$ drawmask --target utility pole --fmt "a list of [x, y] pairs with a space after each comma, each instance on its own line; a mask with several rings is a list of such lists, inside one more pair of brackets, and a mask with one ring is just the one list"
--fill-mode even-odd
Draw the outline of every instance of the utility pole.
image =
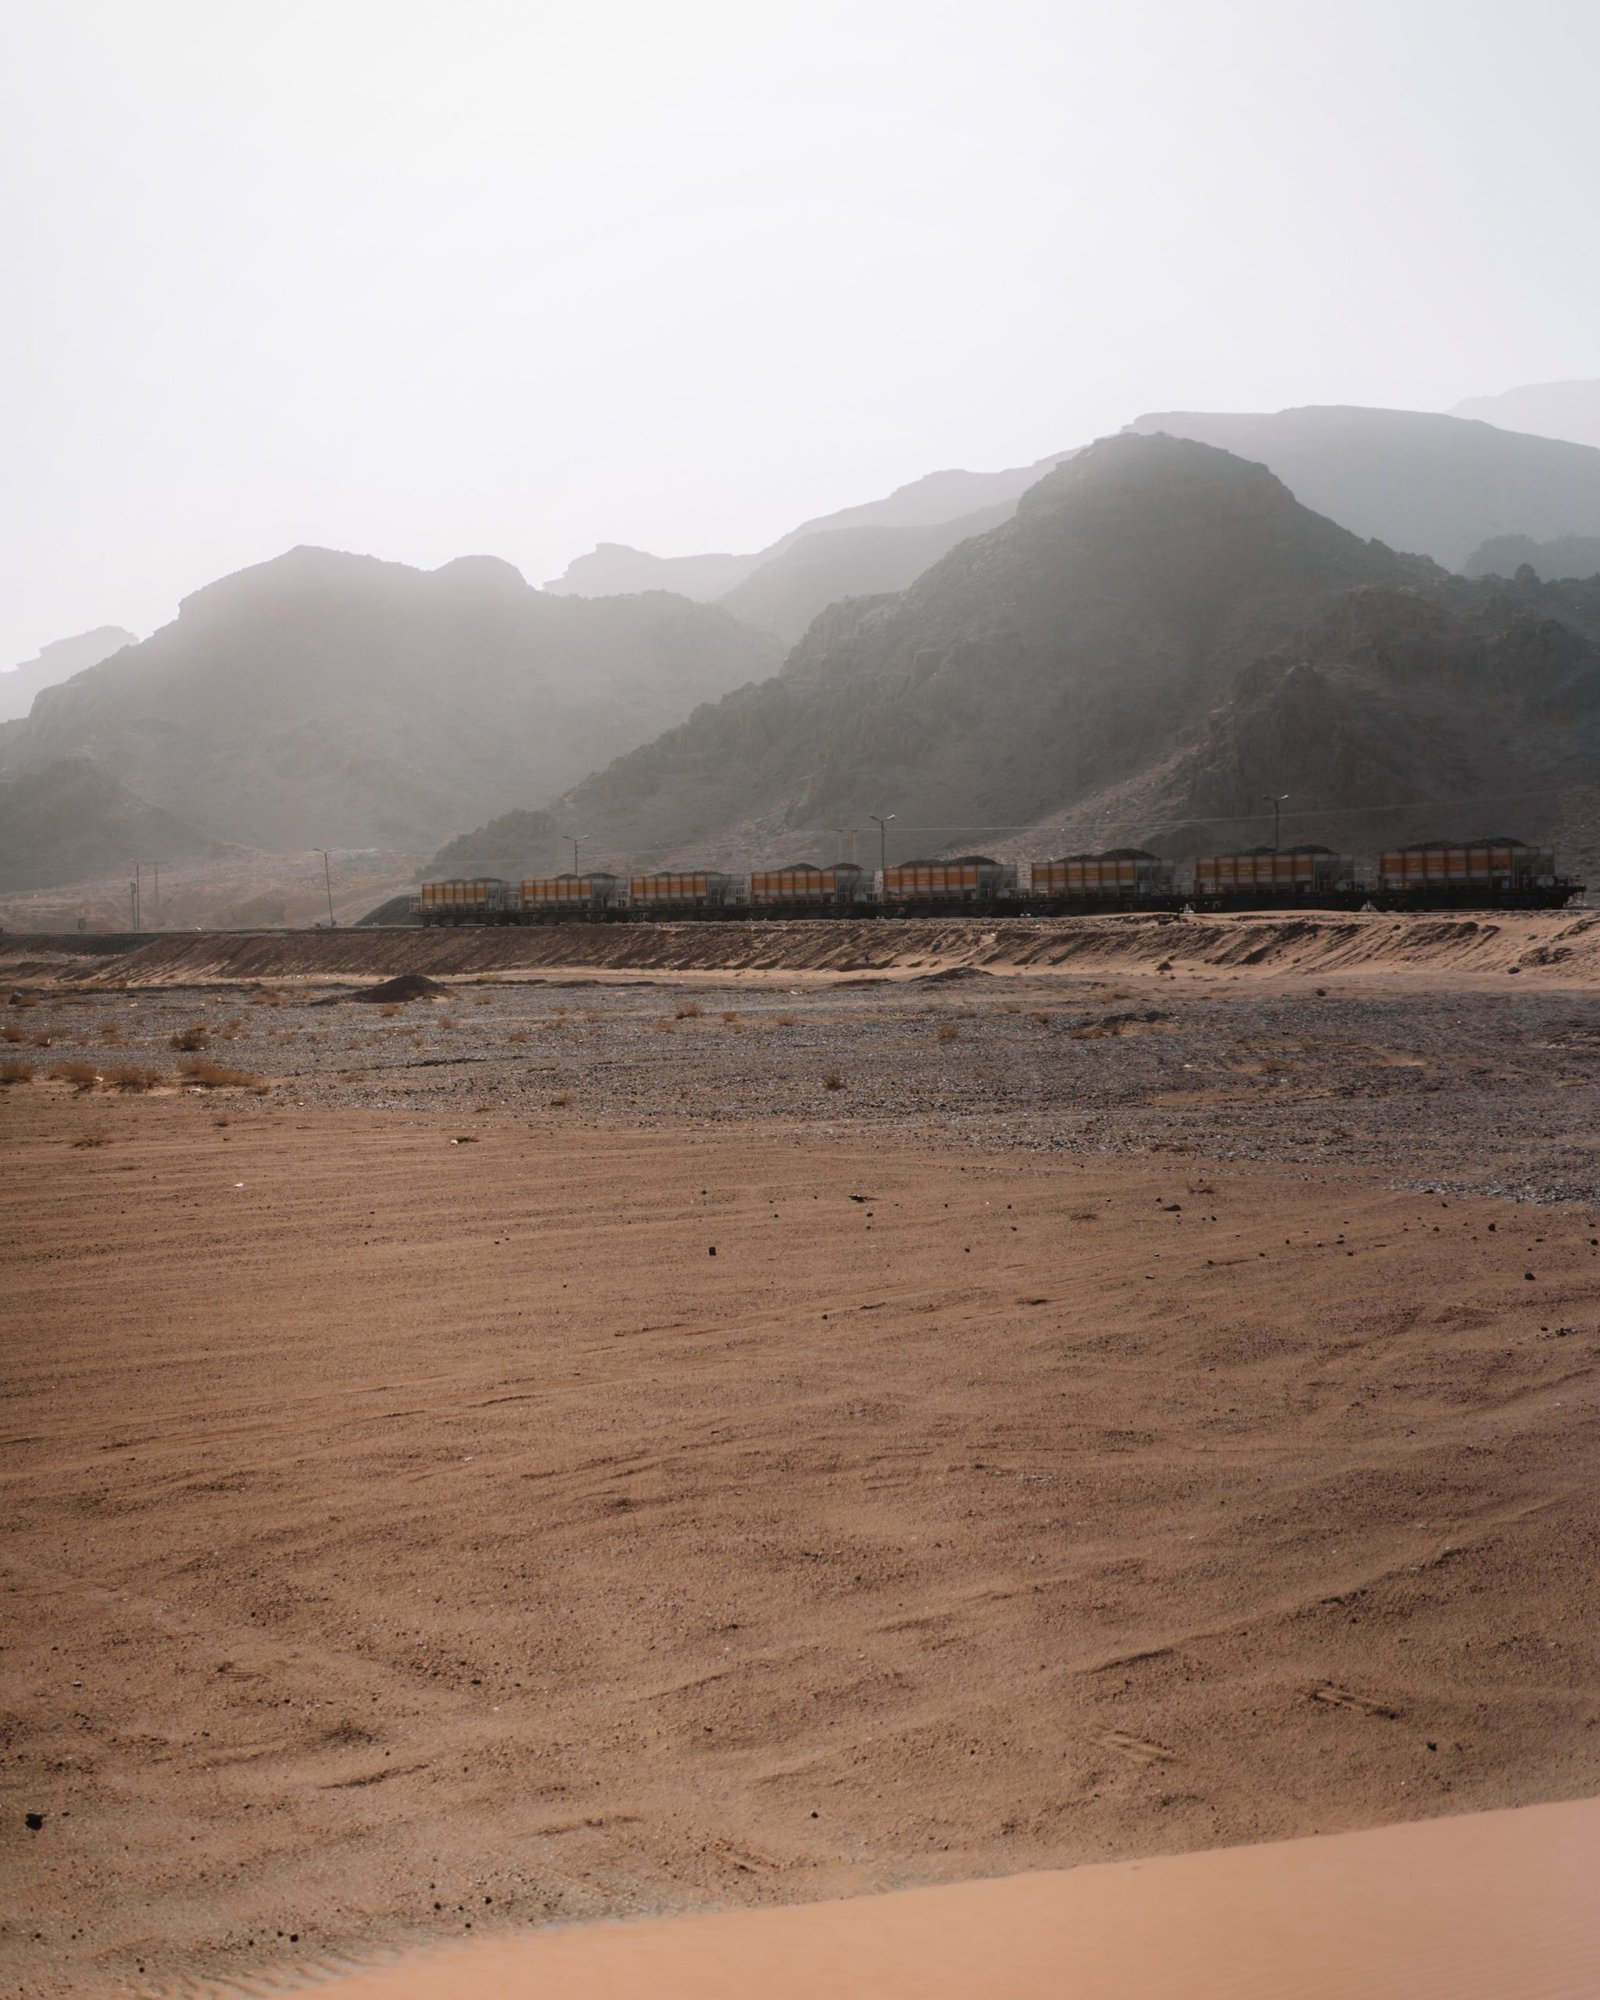
[[135, 869], [135, 899], [134, 903], [135, 915], [134, 927], [136, 931], [142, 930], [142, 872], [140, 863], [136, 860]]
[[159, 866], [158, 861], [154, 865], [154, 928], [159, 931], [161, 927], [161, 916]]
[[1273, 852], [1280, 851], [1281, 804], [1287, 800], [1289, 795], [1261, 795], [1264, 802], [1271, 805], [1274, 817]]
[[579, 871], [579, 841], [576, 835], [569, 832], [561, 834], [560, 838], [569, 842], [572, 849], [572, 873], [575, 877]]
[[331, 891], [331, 867], [327, 850], [317, 850], [322, 856], [324, 862], [329, 928], [336, 927], [336, 922]]
[[897, 814], [880, 815], [874, 813], [868, 815], [878, 825], [880, 833], [880, 873], [886, 873], [886, 832], [887, 824], [896, 818]]
[[138, 889], [135, 881], [130, 880], [128, 887], [129, 893], [130, 927], [133, 932], [137, 933], [139, 929], [138, 908]]

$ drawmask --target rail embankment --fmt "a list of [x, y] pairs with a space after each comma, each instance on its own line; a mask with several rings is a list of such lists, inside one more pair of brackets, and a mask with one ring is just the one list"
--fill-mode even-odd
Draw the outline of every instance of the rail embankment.
[[910, 977], [967, 969], [998, 974], [1088, 971], [1311, 975], [1358, 972], [1460, 976], [1530, 974], [1561, 983], [1589, 984], [1600, 977], [1600, 913], [1572, 911], [1531, 913], [1332, 914], [1070, 918], [1025, 921], [937, 920], [839, 922], [635, 924], [488, 929], [215, 932], [106, 937], [15, 935], [0, 939], [0, 979], [59, 979], [85, 985], [156, 985], [287, 980], [334, 983], [418, 973], [437, 978], [587, 974], [602, 977], [729, 973], [743, 976]]

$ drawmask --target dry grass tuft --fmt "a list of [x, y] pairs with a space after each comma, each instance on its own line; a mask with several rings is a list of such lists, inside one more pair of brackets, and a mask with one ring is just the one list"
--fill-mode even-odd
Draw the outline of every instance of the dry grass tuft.
[[169, 1045], [172, 1049], [183, 1052], [194, 1052], [210, 1047], [210, 1029], [204, 1023], [193, 1023], [175, 1032], [169, 1039]]
[[10, 1044], [17, 1044], [26, 1042], [29, 1038], [27, 1031], [18, 1025], [8, 1023], [0, 1032], [0, 1038]]
[[522, 1029], [517, 1029], [510, 1032], [507, 1037], [508, 1042], [514, 1044], [527, 1044], [531, 1038], [528, 1032]]
[[570, 1094], [560, 1093], [551, 1098], [550, 1103], [552, 1108], [567, 1108], [571, 1102]]
[[699, 1003], [691, 1000], [679, 1003], [675, 1011], [675, 1018], [681, 1020], [699, 1018], [703, 1015], [703, 1009]]
[[33, 1064], [13, 1058], [0, 1061], [0, 1085], [8, 1086], [31, 1081], [35, 1073]]
[[126, 1091], [145, 1091], [157, 1087], [162, 1080], [160, 1071], [150, 1067], [131, 1065], [124, 1065], [105, 1071], [103, 1079], [106, 1087]]
[[1075, 1222], [1085, 1223], [1096, 1222], [1101, 1218], [1098, 1211], [1090, 1209], [1082, 1209], [1070, 1212], [1069, 1219]]
[[668, 1033], [675, 1032], [676, 1024], [674, 1018], [664, 1016], [657, 1019], [653, 1025], [653, 1031], [657, 1033]]
[[457, 1026], [457, 1019], [452, 1016], [439, 1016], [437, 1022], [437, 1026], [440, 1030], [447, 1031], [454, 1030]]
[[791, 1013], [783, 1013], [775, 1016], [774, 1025], [781, 1028], [791, 1028], [798, 1025], [797, 1017]]
[[959, 1038], [960, 1031], [958, 1025], [952, 1021], [947, 1021], [940, 1024], [935, 1031], [935, 1039], [942, 1043], [951, 1042]]
[[828, 1091], [839, 1091], [845, 1088], [843, 1079], [838, 1071], [830, 1071], [823, 1077], [823, 1088]]
[[1031, 1019], [1038, 1025], [1046, 1028], [1051, 1025], [1053, 1017], [1048, 1011], [1038, 1010], [1031, 1015]]
[[280, 1007], [288, 1004], [287, 996], [280, 990], [268, 987], [262, 987], [253, 992], [248, 998], [247, 1004], [266, 1007]]
[[99, 1081], [100, 1073], [95, 1063], [79, 1060], [68, 1060], [54, 1065], [47, 1074], [51, 1080], [73, 1084], [83, 1090], [91, 1089]]
[[54, 1030], [47, 1029], [31, 1036], [31, 1045], [36, 1048], [46, 1048], [51, 1047], [54, 1039]]
[[41, 1004], [39, 996], [29, 993], [18, 993], [11, 996], [9, 1003], [12, 1007], [22, 1009], [34, 1008]]
[[247, 1090], [264, 1095], [268, 1087], [264, 1081], [251, 1073], [228, 1068], [207, 1060], [195, 1060], [179, 1065], [179, 1076], [182, 1082], [190, 1086], [205, 1089], [232, 1088]]
[[104, 1127], [92, 1127], [73, 1139], [70, 1143], [74, 1149], [93, 1149], [103, 1147], [110, 1142], [110, 1133]]
[[394, 1018], [402, 1013], [402, 1002], [391, 1001], [380, 1004], [379, 1013], [382, 1018]]

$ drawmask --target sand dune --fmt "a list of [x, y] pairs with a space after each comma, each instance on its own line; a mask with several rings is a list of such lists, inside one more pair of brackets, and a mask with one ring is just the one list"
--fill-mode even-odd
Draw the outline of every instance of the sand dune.
[[1017, 2000], [1372, 2000], [1589, 2000], [1600, 1984], [1600, 1898], [1593, 1892], [1600, 1855], [1600, 1802], [1584, 1801], [1258, 1847], [977, 1882], [842, 1903], [550, 1932], [451, 1950], [335, 1983], [336, 2000], [722, 2000]]

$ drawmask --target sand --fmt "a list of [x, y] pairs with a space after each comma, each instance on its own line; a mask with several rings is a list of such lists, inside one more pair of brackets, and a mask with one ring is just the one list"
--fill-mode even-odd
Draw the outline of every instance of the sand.
[[4, 1733], [0, 1979], [31, 1996], [141, 1990], [193, 1978], [256, 1977], [543, 1921], [789, 1902], [1306, 1835], [1576, 1796], [1600, 1789], [1595, 1480], [1600, 1252], [1583, 1208], [1399, 1193], [1375, 1179], [1167, 1158], [1032, 1157], [732, 1129], [581, 1130], [504, 1115], [289, 1109], [274, 1096], [108, 1100], [38, 1083], [4, 1092]]
[[1348, 2000], [1589, 2000], [1600, 1976], [1600, 1898], [1593, 1893], [1600, 1852], [1600, 1805], [1586, 1801], [1141, 1863], [1122, 1863], [791, 1909], [554, 1931], [449, 1950], [335, 1983], [336, 2000], [718, 2000], [813, 2000], [976, 2000]]

